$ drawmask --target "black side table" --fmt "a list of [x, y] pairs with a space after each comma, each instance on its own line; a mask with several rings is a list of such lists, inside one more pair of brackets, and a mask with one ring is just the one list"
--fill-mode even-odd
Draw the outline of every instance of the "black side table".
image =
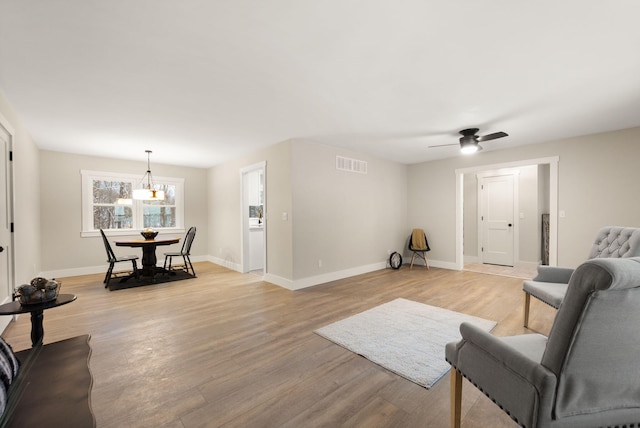
[[59, 294], [56, 300], [38, 304], [28, 305], [21, 305], [17, 300], [0, 305], [0, 315], [14, 315], [18, 314], [31, 313], [31, 318], [32, 328], [31, 332], [32, 348], [43, 343], [44, 332], [43, 325], [43, 314], [44, 310], [57, 307], [74, 301], [77, 297], [72, 294]]

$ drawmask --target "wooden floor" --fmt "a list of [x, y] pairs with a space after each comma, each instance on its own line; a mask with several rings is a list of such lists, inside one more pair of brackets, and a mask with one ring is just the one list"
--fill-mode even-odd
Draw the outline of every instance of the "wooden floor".
[[523, 279], [530, 279], [537, 275], [537, 266], [533, 267], [515, 267], [478, 263], [464, 263], [464, 270], [481, 273], [485, 273], [504, 276], [517, 277]]
[[[91, 334], [92, 355], [90, 365], [94, 379], [91, 404], [99, 427], [447, 427], [449, 423], [449, 374], [428, 391], [313, 333], [314, 329], [400, 297], [497, 321], [496, 336], [532, 332], [522, 327], [522, 279], [463, 271], [419, 267], [383, 270], [294, 292], [262, 281], [257, 275], [238, 273], [207, 262], [195, 264], [199, 278], [110, 292], [103, 287], [101, 274], [61, 279], [63, 293], [76, 293], [78, 301], [44, 312], [45, 343], [87, 333]], [[516, 424], [465, 380], [463, 395], [463, 427], [512, 427]], [[30, 347], [30, 317], [22, 316], [2, 334], [16, 351]], [[532, 298], [530, 326], [537, 331], [547, 334], [556, 311]]]

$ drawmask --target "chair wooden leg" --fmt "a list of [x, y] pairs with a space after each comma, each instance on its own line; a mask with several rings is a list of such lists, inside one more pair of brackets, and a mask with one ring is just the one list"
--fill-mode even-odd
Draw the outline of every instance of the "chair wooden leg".
[[192, 263], [190, 259], [190, 256], [187, 256], [188, 261], [191, 268], [192, 273], [195, 278], [196, 275], [195, 270]]
[[140, 279], [139, 278], [139, 272], [137, 267], [137, 263], [136, 260], [132, 260], [133, 272], [136, 280]]
[[451, 389], [450, 393], [451, 419], [451, 428], [460, 428], [461, 424], [461, 406], [462, 384], [462, 374], [452, 367], [450, 373], [450, 385]]
[[529, 315], [530, 305], [530, 294], [526, 292], [524, 292], [524, 303], [523, 308], [524, 316], [524, 320], [523, 324], [525, 328], [528, 328]]
[[427, 255], [423, 253], [422, 257], [425, 263], [425, 265], [428, 271], [430, 269], [429, 266], [426, 256]]
[[195, 270], [190, 259], [190, 256], [186, 255], [188, 262], [191, 269], [191, 271], [194, 277], [196, 276]]
[[195, 271], [191, 262], [189, 255], [183, 255], [183, 260], [185, 269], [188, 275], [189, 273], [189, 269], [191, 269], [191, 273], [195, 278]]
[[[171, 265], [172, 257], [168, 255], [165, 255], [165, 258], [163, 266], [163, 274], [169, 274], [171, 270]], [[166, 263], [169, 262], [168, 264]]]
[[105, 284], [105, 288], [107, 288], [109, 284], [114, 267], [115, 263], [114, 262], [110, 262], [108, 270], [105, 276], [104, 282]]
[[414, 250], [412, 256], [410, 266], [410, 270], [413, 266], [414, 262], [416, 256], [417, 256], [423, 260], [428, 271], [430, 269], [426, 256], [427, 255], [423, 252], [417, 252], [417, 250]]

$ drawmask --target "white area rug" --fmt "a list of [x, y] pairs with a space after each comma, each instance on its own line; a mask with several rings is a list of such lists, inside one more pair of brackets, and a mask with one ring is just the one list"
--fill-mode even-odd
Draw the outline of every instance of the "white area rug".
[[445, 360], [444, 348], [447, 343], [460, 340], [459, 326], [463, 322], [468, 322], [489, 331], [495, 327], [496, 322], [404, 299], [399, 298], [392, 301], [318, 329], [316, 333], [353, 352], [363, 356], [373, 362], [419, 385], [429, 388], [449, 370], [450, 366]]

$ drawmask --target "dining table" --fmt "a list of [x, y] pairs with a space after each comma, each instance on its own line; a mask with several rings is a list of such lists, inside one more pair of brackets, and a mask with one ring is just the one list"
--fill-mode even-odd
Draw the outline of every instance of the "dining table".
[[143, 279], [150, 280], [152, 281], [156, 274], [164, 271], [164, 268], [156, 266], [157, 262], [156, 249], [159, 246], [166, 246], [178, 243], [181, 238], [163, 238], [159, 239], [136, 239], [115, 241], [116, 246], [138, 248], [142, 248], [142, 273]]

